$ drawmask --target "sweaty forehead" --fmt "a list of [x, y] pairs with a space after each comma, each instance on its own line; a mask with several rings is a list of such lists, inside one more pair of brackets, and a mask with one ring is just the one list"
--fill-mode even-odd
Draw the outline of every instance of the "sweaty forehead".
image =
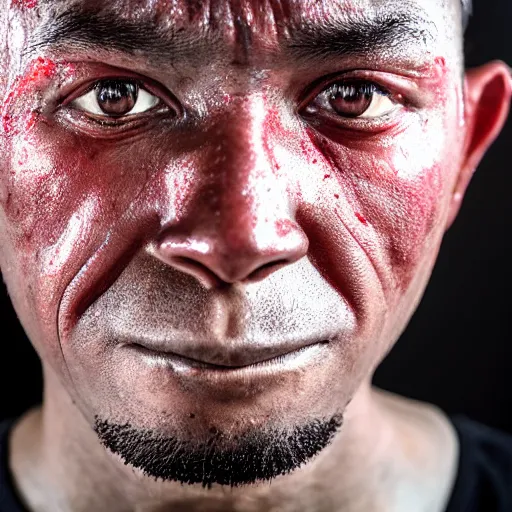
[[438, 22], [442, 14], [446, 14], [447, 6], [453, 6], [454, 0], [219, 0], [115, 0], [107, 2], [99, 0], [18, 0], [11, 5], [25, 5], [28, 10], [39, 1], [53, 17], [72, 11], [86, 13], [113, 12], [121, 19], [132, 21], [152, 19], [155, 23], [176, 27], [180, 26], [213, 32], [237, 31], [242, 26], [256, 34], [263, 32], [292, 30], [294, 26], [310, 23], [325, 23], [337, 19], [357, 19], [372, 15], [399, 12], [416, 13], [418, 17], [426, 17]]
[[101, 0], [9, 0], [10, 10], [28, 22], [27, 37], [19, 49], [22, 56], [19, 66], [41, 52], [77, 49], [90, 52], [106, 50], [145, 56], [153, 62], [161, 61], [178, 63], [180, 59], [202, 66], [227, 51], [230, 59], [235, 51], [234, 62], [247, 63], [253, 56], [293, 48], [295, 57], [304, 58], [353, 54], [394, 53], [393, 58], [403, 56], [415, 60], [420, 52], [437, 52], [437, 46], [460, 55], [461, 42], [458, 0], [112, 0], [108, 2]]
[[[188, 47], [190, 57], [199, 59], [201, 42], [208, 52], [213, 42], [235, 42], [238, 52], [247, 53], [258, 48], [271, 48], [275, 43], [288, 40], [298, 33], [303, 37], [300, 44], [316, 39], [323, 34], [326, 43], [331, 39], [348, 41], [353, 48], [361, 43], [393, 47], [410, 41], [417, 44], [450, 37], [457, 43], [458, 30], [456, 22], [457, 0], [173, 0], [115, 0], [107, 2], [99, 0], [18, 0], [10, 5], [30, 16], [30, 11], [37, 11], [36, 36], [27, 42], [31, 50], [40, 50], [46, 43], [73, 44], [97, 43], [101, 46], [130, 51], [140, 43], [141, 52], [152, 49], [152, 53], [169, 54], [178, 48], [181, 56]], [[174, 38], [172, 46], [159, 43]], [[121, 47], [123, 42], [127, 42], [126, 48]]]

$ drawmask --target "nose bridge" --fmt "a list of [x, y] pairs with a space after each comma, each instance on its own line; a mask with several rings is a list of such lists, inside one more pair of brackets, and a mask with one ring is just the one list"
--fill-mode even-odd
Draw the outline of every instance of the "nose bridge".
[[286, 190], [286, 185], [274, 170], [271, 138], [272, 136], [268, 120], [270, 107], [261, 93], [250, 96], [232, 98], [232, 102], [236, 103], [227, 116], [222, 118], [215, 127], [212, 136], [212, 155], [207, 159], [205, 172], [212, 176], [208, 186], [214, 188], [205, 193], [216, 200], [204, 204], [208, 207], [214, 209], [213, 213], [217, 220], [216, 229], [228, 229], [238, 232], [238, 236], [246, 235], [257, 236], [260, 225], [291, 215], [291, 205]]
[[294, 220], [286, 185], [275, 172], [273, 165], [271, 130], [268, 120], [269, 110], [263, 93], [251, 96], [231, 98], [232, 103], [204, 135], [204, 145], [200, 151], [203, 155], [198, 161], [197, 175], [202, 182], [189, 199], [190, 203], [185, 218], [161, 236], [156, 255], [159, 259], [196, 277], [203, 283], [210, 284], [220, 281], [232, 283], [249, 279], [261, 279], [279, 268], [298, 260], [306, 253], [308, 244], [303, 232]]

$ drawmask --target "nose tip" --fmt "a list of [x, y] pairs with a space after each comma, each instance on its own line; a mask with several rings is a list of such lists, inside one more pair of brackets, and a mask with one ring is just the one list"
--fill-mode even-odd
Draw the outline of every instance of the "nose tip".
[[[227, 283], [232, 284], [237, 282], [256, 281], [262, 280], [278, 270], [299, 260], [308, 252], [308, 241], [301, 228], [294, 222], [277, 223], [272, 230], [258, 234], [252, 233], [229, 233], [197, 236], [199, 235], [187, 236], [167, 233], [157, 244], [156, 255], [161, 261], [174, 268], [192, 276], [205, 286], [209, 288]], [[286, 224], [285, 233], [283, 231], [282, 224]]]

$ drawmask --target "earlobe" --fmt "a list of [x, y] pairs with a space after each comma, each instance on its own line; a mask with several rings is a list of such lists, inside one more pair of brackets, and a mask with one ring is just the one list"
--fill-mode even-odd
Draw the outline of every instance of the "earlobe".
[[464, 100], [465, 110], [465, 141], [462, 162], [457, 182], [452, 194], [450, 209], [446, 227], [448, 229], [455, 219], [460, 208], [464, 194], [473, 174], [487, 150], [499, 135], [506, 121], [509, 112], [512, 93], [512, 78], [510, 69], [505, 63], [496, 61], [474, 69], [468, 70], [465, 79], [465, 96]]

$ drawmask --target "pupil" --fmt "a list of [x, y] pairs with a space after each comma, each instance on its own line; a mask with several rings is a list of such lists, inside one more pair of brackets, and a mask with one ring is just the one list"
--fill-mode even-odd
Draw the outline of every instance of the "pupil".
[[133, 109], [136, 103], [138, 95], [138, 85], [132, 82], [110, 80], [101, 82], [96, 88], [98, 104], [103, 112], [111, 116], [115, 116], [119, 117], [127, 114]]
[[368, 84], [343, 84], [335, 86], [332, 92], [330, 99], [331, 106], [336, 113], [345, 117], [358, 117], [365, 113], [371, 105], [375, 88]]

